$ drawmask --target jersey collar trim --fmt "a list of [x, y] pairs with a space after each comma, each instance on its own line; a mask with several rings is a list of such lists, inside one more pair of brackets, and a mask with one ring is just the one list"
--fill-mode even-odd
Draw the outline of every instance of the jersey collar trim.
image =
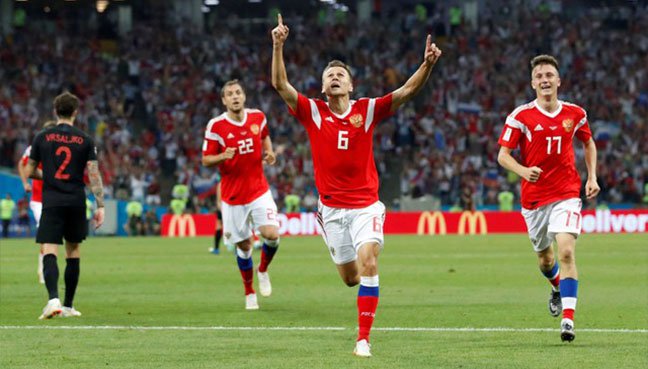
[[344, 119], [351, 111], [352, 107], [355, 102], [355, 100], [350, 100], [349, 103], [349, 105], [346, 111], [340, 115], [339, 115], [331, 110], [329, 105], [327, 101], [327, 107], [328, 107], [330, 112], [339, 119]]
[[544, 115], [550, 118], [554, 118], [558, 115], [559, 115], [562, 110], [563, 105], [561, 101], [559, 99], [558, 102], [558, 108], [555, 112], [551, 113], [550, 113], [545, 110], [538, 104], [537, 100], [534, 100], [534, 104], [537, 109]]
[[234, 125], [238, 127], [243, 127], [245, 124], [247, 120], [247, 108], [244, 112], [243, 120], [240, 122], [237, 121], [230, 118], [227, 114], [227, 112], [223, 113], [223, 118], [224, 116], [225, 120]]

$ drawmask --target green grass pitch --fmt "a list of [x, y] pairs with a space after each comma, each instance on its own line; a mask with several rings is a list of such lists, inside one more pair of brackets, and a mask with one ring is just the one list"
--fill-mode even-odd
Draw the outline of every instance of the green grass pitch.
[[[58, 318], [48, 321], [36, 320], [47, 300], [45, 288], [36, 282], [36, 247], [31, 240], [0, 240], [0, 368], [408, 368], [648, 368], [648, 237], [644, 235], [582, 235], [578, 242], [579, 298], [576, 314], [576, 340], [568, 345], [559, 339], [559, 318], [550, 317], [546, 305], [550, 288], [537, 269], [535, 257], [526, 235], [498, 236], [386, 237], [386, 246], [379, 260], [380, 301], [372, 334], [372, 359], [359, 359], [352, 355], [356, 331], [356, 288], [348, 288], [341, 282], [320, 237], [284, 238], [270, 271], [274, 292], [270, 298], [259, 297], [260, 311], [244, 311], [243, 288], [233, 254], [225, 252], [217, 257], [207, 252], [212, 239], [114, 238], [91, 238], [82, 246], [81, 275], [75, 306], [84, 315], [79, 318]], [[61, 249], [59, 290], [63, 297], [64, 256]]]

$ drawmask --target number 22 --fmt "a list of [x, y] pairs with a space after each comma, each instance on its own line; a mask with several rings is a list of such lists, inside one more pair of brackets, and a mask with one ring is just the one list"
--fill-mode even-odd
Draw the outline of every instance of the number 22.
[[67, 180], [70, 178], [70, 174], [64, 172], [67, 167], [70, 163], [72, 154], [70, 148], [66, 146], [61, 146], [55, 152], [56, 156], [64, 155], [65, 157], [62, 162], [55, 174], [54, 178], [61, 180]]

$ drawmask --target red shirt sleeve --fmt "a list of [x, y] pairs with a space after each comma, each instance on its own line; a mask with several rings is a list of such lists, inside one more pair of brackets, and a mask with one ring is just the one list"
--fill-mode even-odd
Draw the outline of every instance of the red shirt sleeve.
[[262, 140], [269, 136], [269, 131], [267, 122], [267, 118], [264, 114], [264, 122], [262, 125], [261, 134], [261, 138]]
[[375, 99], [375, 103], [374, 120], [376, 124], [394, 114], [391, 110], [392, 102], [392, 93], [383, 96]]
[[498, 141], [499, 145], [512, 149], [516, 149], [518, 147], [520, 136], [521, 138], [522, 133], [520, 125], [523, 124], [509, 116], [506, 121], [501, 133], [500, 137]]
[[288, 110], [290, 114], [303, 124], [311, 121], [311, 105], [309, 99], [300, 93], [298, 93], [297, 105], [295, 111], [288, 105]]
[[575, 133], [575, 136], [582, 142], [588, 142], [592, 136], [592, 134], [587, 118], [586, 114], [577, 125]]
[[214, 155], [218, 154], [223, 151], [222, 146], [219, 141], [223, 139], [219, 135], [213, 132], [206, 131], [205, 136], [203, 143], [202, 152], [203, 156], [210, 155]]

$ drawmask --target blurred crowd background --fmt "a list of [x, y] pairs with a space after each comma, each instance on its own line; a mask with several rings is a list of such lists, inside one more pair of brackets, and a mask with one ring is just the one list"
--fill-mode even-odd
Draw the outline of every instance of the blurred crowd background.
[[[200, 165], [203, 132], [209, 119], [223, 112], [219, 91], [225, 80], [241, 79], [247, 92], [247, 106], [265, 111], [279, 161], [265, 169], [276, 203], [285, 210], [313, 210], [318, 200], [306, 131], [291, 116], [270, 83], [271, 40], [269, 33], [279, 9], [291, 31], [284, 52], [290, 82], [307, 97], [321, 97], [321, 72], [330, 59], [341, 59], [352, 66], [356, 98], [381, 96], [399, 87], [421, 64], [426, 34], [430, 33], [444, 52], [422, 94], [376, 128], [374, 150], [381, 181], [381, 199], [392, 209], [411, 209], [419, 198], [426, 207], [459, 208], [498, 208], [502, 199], [498, 195], [511, 192], [514, 203], [519, 204], [519, 178], [497, 165], [498, 138], [507, 113], [536, 96], [530, 86], [529, 60], [539, 53], [551, 53], [559, 59], [561, 77], [560, 98], [586, 108], [599, 151], [598, 181], [603, 192], [589, 207], [648, 204], [648, 5], [642, 1], [606, 2], [588, 1], [471, 1], [478, 11], [455, 1], [388, 2], [384, 1], [334, 2], [313, 2], [312, 11], [297, 12], [284, 5], [266, 6], [264, 16], [246, 16], [219, 5], [203, 7], [205, 21], [201, 26], [173, 13], [173, 7], [160, 4], [145, 11], [133, 6], [133, 22], [128, 32], [119, 31], [114, 8], [101, 13], [79, 7], [44, 10], [31, 4], [14, 3], [13, 31], [0, 39], [0, 165], [15, 171], [16, 162], [44, 122], [52, 119], [52, 98], [66, 89], [80, 97], [83, 103], [76, 123], [96, 138], [107, 197], [167, 207], [175, 185], [188, 186], [188, 211], [213, 211], [218, 172]], [[576, 144], [577, 162], [585, 181], [583, 149]], [[370, 16], [358, 17], [359, 7], [370, 3]]]

